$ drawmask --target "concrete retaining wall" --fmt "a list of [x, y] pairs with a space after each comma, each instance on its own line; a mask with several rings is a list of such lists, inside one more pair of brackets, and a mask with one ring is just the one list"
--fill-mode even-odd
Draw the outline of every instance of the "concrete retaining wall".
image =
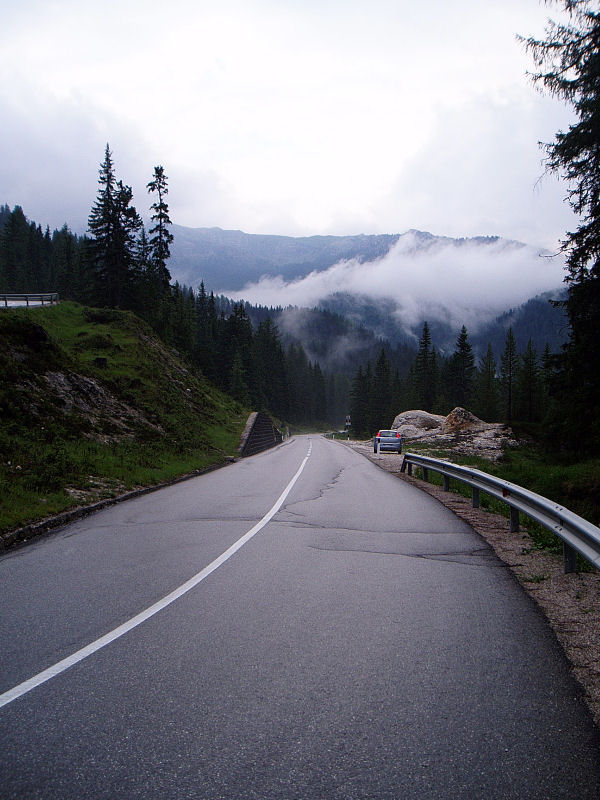
[[261, 412], [253, 412], [249, 417], [244, 432], [243, 432], [239, 449], [240, 455], [244, 457], [256, 454], [272, 447], [282, 442], [283, 437], [281, 432], [274, 426], [269, 416]]

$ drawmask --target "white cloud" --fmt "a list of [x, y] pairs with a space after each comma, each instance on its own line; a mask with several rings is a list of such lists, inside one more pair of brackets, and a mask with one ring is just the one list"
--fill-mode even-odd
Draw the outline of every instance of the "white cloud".
[[235, 298], [270, 306], [294, 305], [312, 307], [322, 299], [340, 292], [395, 301], [399, 320], [409, 329], [426, 319], [443, 319], [455, 328], [464, 325], [471, 331], [511, 307], [516, 307], [533, 296], [560, 287], [564, 276], [562, 258], [550, 258], [534, 248], [501, 240], [482, 242], [475, 240], [434, 239], [428, 246], [417, 233], [408, 233], [402, 237], [384, 258], [373, 262], [343, 261], [321, 272], [315, 271], [302, 279], [286, 282], [280, 277], [267, 277], [231, 295]]
[[[532, 64], [513, 36], [518, 33], [541, 35], [548, 10], [538, 0], [430, 0], [425, 5], [406, 0], [174, 0], [168, 6], [155, 0], [57, 0], [53, 4], [23, 0], [7, 9], [0, 29], [0, 107], [14, 112], [3, 114], [2, 202], [22, 203], [27, 214], [41, 223], [61, 224], [87, 218], [105, 142], [110, 141], [120, 177], [134, 188], [136, 206], [143, 209], [145, 184], [155, 164], [162, 163], [171, 179], [170, 215], [179, 224], [241, 228], [249, 232], [300, 234], [398, 232], [414, 226], [455, 235], [491, 232], [544, 244], [555, 241], [565, 229], [564, 192], [552, 182], [533, 190], [540, 172], [537, 140], [552, 137], [556, 103], [538, 96], [523, 74]], [[57, 186], [60, 185], [60, 222], [55, 223]]]

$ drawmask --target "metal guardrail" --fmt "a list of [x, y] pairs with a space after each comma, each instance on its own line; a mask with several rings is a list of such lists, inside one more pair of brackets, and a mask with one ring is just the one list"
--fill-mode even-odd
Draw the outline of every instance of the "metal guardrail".
[[0, 304], [3, 303], [3, 307], [7, 308], [9, 303], [21, 303], [25, 302], [27, 308], [31, 303], [40, 303], [41, 305], [50, 304], [50, 305], [58, 303], [59, 299], [59, 296], [57, 292], [49, 292], [47, 293], [32, 293], [16, 294], [12, 293], [8, 294], [0, 294]]
[[480, 490], [506, 503], [510, 508], [510, 530], [514, 532], [519, 530], [519, 512], [523, 513], [556, 534], [563, 541], [563, 560], [565, 573], [577, 572], [577, 552], [596, 567], [600, 569], [600, 528], [596, 526], [567, 509], [544, 497], [521, 487], [478, 470], [425, 456], [411, 453], [405, 453], [401, 471], [407, 471], [411, 476], [413, 467], [420, 467], [423, 472], [423, 477], [427, 482], [429, 469], [444, 476], [444, 490], [449, 491], [451, 477], [472, 486], [472, 507], [479, 507]]

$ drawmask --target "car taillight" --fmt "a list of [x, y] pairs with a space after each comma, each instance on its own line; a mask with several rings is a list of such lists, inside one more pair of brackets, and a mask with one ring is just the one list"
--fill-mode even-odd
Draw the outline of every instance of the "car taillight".
[[396, 438], [400, 438], [400, 436], [399, 432], [396, 432]]

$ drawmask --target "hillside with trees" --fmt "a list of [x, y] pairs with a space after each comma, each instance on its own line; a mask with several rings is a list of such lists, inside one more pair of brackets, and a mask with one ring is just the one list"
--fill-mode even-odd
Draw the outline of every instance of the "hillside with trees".
[[541, 354], [537, 352], [530, 339], [524, 351], [518, 351], [512, 327], [508, 329], [500, 359], [496, 359], [491, 343], [480, 359], [475, 357], [467, 329], [463, 326], [457, 337], [454, 352], [444, 357], [433, 344], [429, 326], [425, 322], [416, 355], [404, 377], [399, 374], [382, 348], [376, 360], [359, 366], [355, 374], [351, 391], [351, 412], [354, 430], [358, 435], [367, 436], [377, 429], [389, 427], [400, 410], [417, 409], [446, 416], [456, 406], [467, 408], [482, 420], [489, 422], [501, 421], [511, 425], [517, 423], [520, 429], [543, 437], [541, 425], [549, 410], [549, 390], [553, 376], [552, 357], [548, 346]]
[[[56, 287], [63, 297], [88, 305], [131, 310], [152, 327], [157, 335], [218, 387], [247, 408], [266, 410], [290, 424], [303, 426], [326, 425], [339, 427], [350, 412], [356, 433], [367, 436], [379, 427], [387, 426], [400, 410], [414, 407], [445, 414], [457, 405], [465, 405], [484, 419], [539, 423], [547, 411], [549, 363], [552, 350], [547, 342], [541, 353], [526, 332], [555, 332], [557, 313], [546, 298], [534, 298], [521, 309], [510, 311], [471, 338], [464, 327], [458, 335], [456, 354], [443, 351], [435, 341], [429, 323], [425, 323], [420, 341], [413, 344], [390, 313], [387, 327], [383, 325], [385, 309], [366, 305], [355, 321], [330, 309], [274, 308], [239, 302], [207, 292], [202, 282], [197, 290], [171, 282], [168, 266], [170, 239], [166, 176], [159, 166], [148, 186], [155, 200], [151, 207], [153, 224], [148, 233], [133, 206], [131, 190], [115, 177], [112, 155], [107, 147], [100, 171], [98, 196], [90, 214], [90, 236], [78, 237], [66, 228], [52, 232], [27, 219], [21, 207], [0, 206], [0, 288], [6, 291], [44, 291]], [[360, 322], [366, 316], [389, 337], [377, 335]], [[435, 336], [446, 342], [450, 333], [436, 325]], [[509, 359], [505, 352], [510, 342], [514, 352]]]
[[168, 262], [172, 240], [167, 202], [168, 180], [162, 166], [157, 166], [147, 188], [154, 200], [150, 208], [152, 225], [148, 233], [135, 207], [131, 188], [116, 176], [112, 154], [108, 144], [99, 170], [98, 193], [89, 216], [89, 236], [76, 236], [66, 226], [53, 233], [28, 219], [21, 208], [0, 207], [0, 290], [7, 292], [58, 291], [63, 298], [94, 307], [130, 310], [147, 323], [165, 344], [173, 348], [219, 388], [250, 409], [267, 410], [289, 423], [312, 426], [321, 425], [347, 414], [347, 385], [336, 373], [324, 374], [318, 362], [309, 359], [298, 341], [289, 339], [285, 350], [278, 329], [268, 314], [255, 311], [262, 318], [253, 326], [244, 303], [234, 303], [207, 293], [202, 283], [197, 291], [171, 282]]
[[134, 313], [108, 308], [99, 309], [65, 301], [51, 307], [22, 308], [0, 313], [0, 419], [0, 533], [75, 506], [86, 505], [138, 488], [155, 485], [183, 474], [226, 462], [236, 455], [249, 411], [217, 388], [170, 349]]

